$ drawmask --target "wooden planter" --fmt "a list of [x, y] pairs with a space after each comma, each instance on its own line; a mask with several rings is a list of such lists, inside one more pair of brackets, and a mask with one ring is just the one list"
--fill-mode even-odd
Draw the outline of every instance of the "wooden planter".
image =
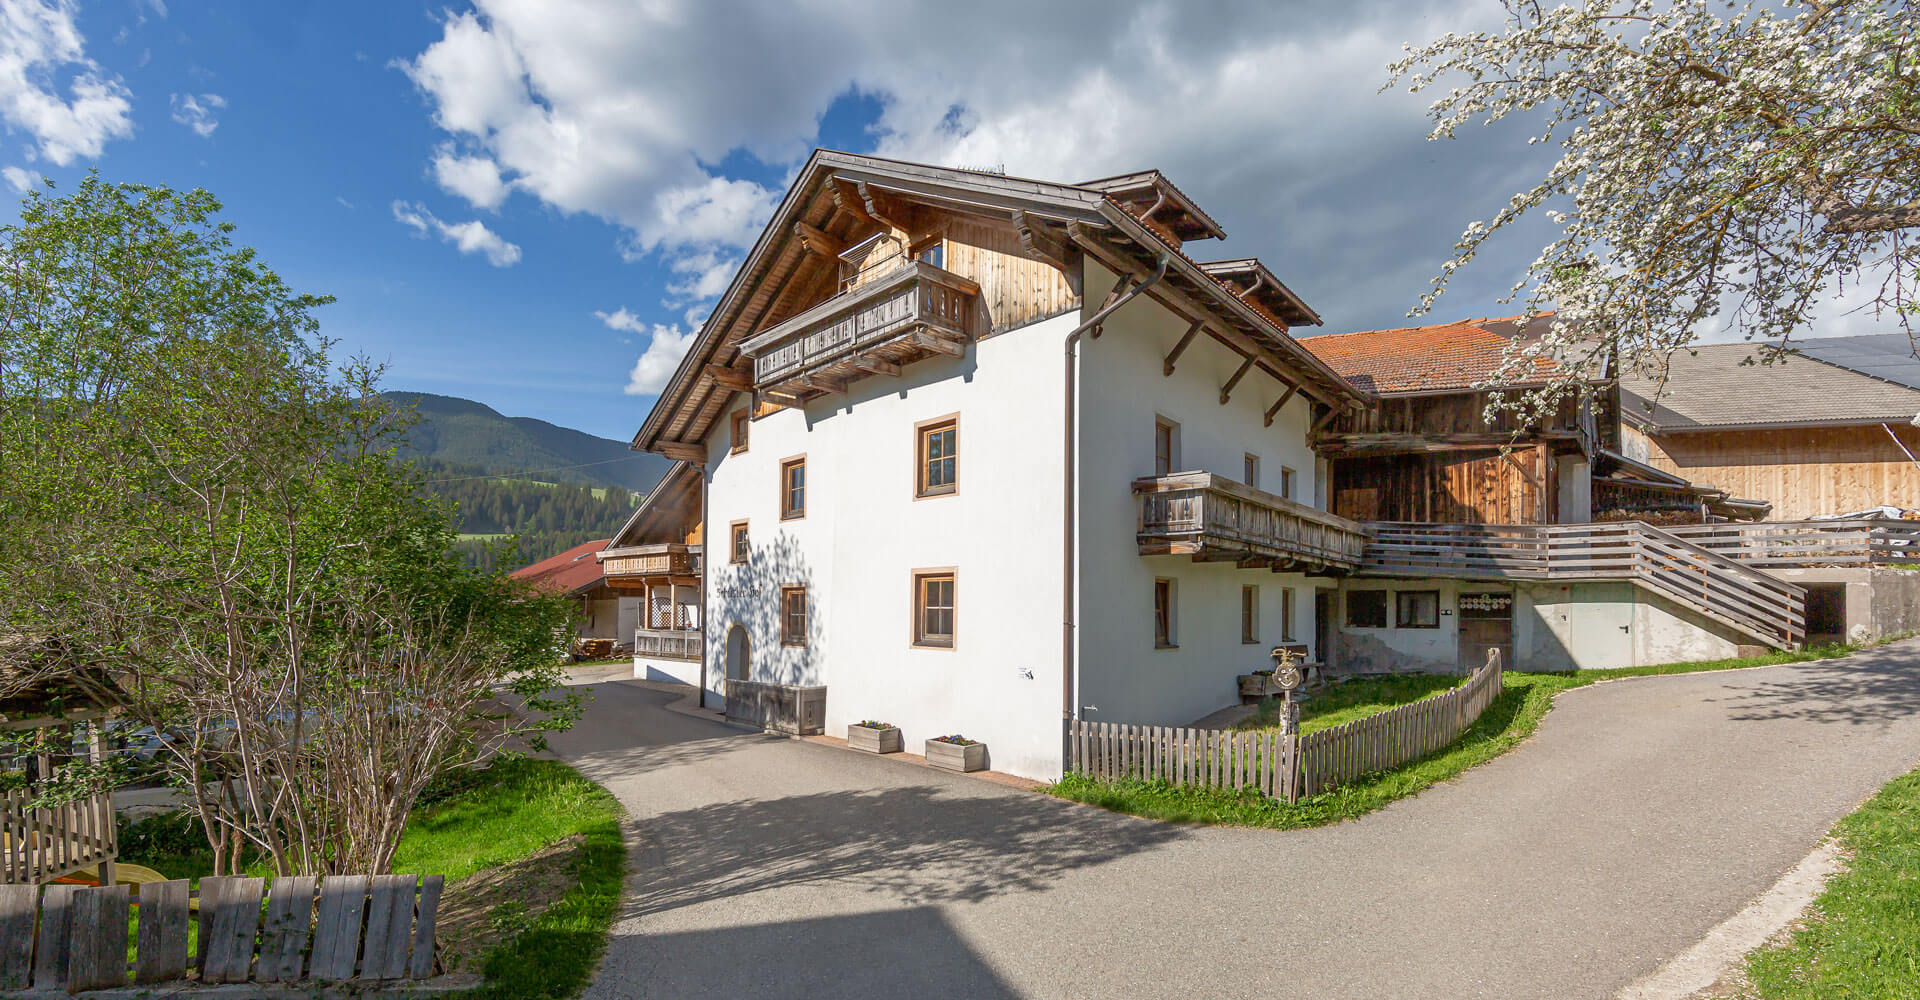
[[1246, 674], [1238, 676], [1239, 695], [1243, 702], [1278, 694], [1280, 690], [1273, 683], [1271, 675], [1265, 674]]
[[929, 738], [925, 743], [925, 758], [930, 765], [957, 772], [971, 772], [985, 769], [987, 745], [981, 741], [964, 746]]
[[903, 751], [903, 742], [902, 731], [897, 727], [875, 728], [855, 724], [848, 727], [847, 743], [851, 749], [878, 754], [894, 753]]

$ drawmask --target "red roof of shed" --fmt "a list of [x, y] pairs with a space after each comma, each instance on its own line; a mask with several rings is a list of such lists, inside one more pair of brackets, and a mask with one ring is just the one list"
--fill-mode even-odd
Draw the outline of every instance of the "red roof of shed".
[[569, 549], [564, 552], [510, 573], [513, 579], [525, 581], [537, 587], [571, 595], [603, 582], [604, 577], [603, 567], [594, 554], [609, 545], [610, 539], [598, 539]]
[[[1552, 321], [1552, 312], [1531, 317], [1485, 318], [1424, 326], [1305, 337], [1298, 342], [1357, 387], [1379, 393], [1429, 392], [1470, 389], [1491, 379], [1503, 363], [1510, 344], [1539, 336]], [[1535, 359], [1535, 381], [1549, 379], [1562, 371], [1550, 358]]]

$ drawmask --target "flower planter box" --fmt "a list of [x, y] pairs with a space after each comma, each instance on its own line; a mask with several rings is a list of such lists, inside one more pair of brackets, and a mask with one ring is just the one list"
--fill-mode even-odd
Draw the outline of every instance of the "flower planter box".
[[902, 731], [897, 727], [876, 728], [854, 724], [848, 727], [847, 743], [851, 749], [876, 754], [896, 753], [903, 751], [903, 740]]
[[976, 742], [969, 745], [960, 745], [929, 738], [925, 743], [925, 759], [930, 765], [957, 772], [968, 772], [986, 769], [986, 743]]

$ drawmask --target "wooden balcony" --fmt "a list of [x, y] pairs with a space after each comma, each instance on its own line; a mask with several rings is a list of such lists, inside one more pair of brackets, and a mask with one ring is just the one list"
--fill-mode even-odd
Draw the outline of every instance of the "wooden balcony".
[[693, 577], [700, 572], [701, 546], [678, 543], [654, 543], [606, 550], [597, 554], [609, 584], [619, 589], [621, 583], [636, 583], [646, 578]]
[[1361, 566], [1368, 537], [1363, 525], [1207, 472], [1188, 472], [1135, 480], [1132, 487], [1139, 501], [1138, 545], [1141, 555], [1187, 554], [1204, 561], [1233, 561], [1248, 567], [1269, 568], [1276, 572], [1345, 573]]
[[633, 646], [634, 656], [641, 658], [670, 659], [698, 661], [704, 657], [704, 632], [698, 629], [656, 629], [643, 628], [636, 629]]
[[754, 360], [753, 387], [795, 397], [812, 392], [839, 391], [851, 380], [868, 374], [897, 374], [899, 365], [937, 354], [960, 356], [976, 327], [978, 284], [930, 264], [914, 261], [834, 297], [743, 342], [740, 350]]

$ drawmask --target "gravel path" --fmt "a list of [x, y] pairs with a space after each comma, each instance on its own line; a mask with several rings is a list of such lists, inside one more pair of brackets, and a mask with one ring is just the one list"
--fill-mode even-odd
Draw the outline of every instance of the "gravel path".
[[634, 875], [591, 998], [895, 996], [1011, 997], [1606, 998], [1689, 946], [1795, 866], [1834, 822], [1886, 781], [1920, 763], [1920, 641], [1907, 641], [1839, 661], [1609, 682], [1564, 694], [1530, 743], [1445, 785], [1351, 823], [1294, 832], [1168, 826], [814, 744], [750, 734], [666, 709], [686, 690], [632, 682], [600, 683], [586, 719], [555, 748], [620, 797], [636, 820]]

